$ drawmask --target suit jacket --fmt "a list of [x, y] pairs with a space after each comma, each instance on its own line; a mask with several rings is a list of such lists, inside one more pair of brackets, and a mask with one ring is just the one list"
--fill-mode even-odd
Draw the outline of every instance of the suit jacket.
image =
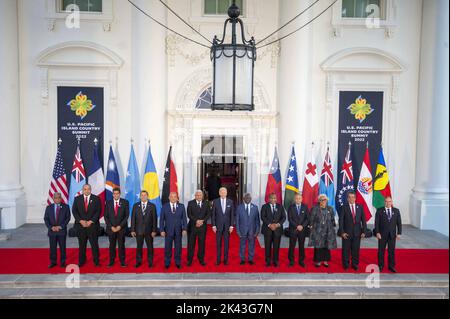
[[236, 212], [236, 231], [240, 237], [244, 236], [253, 236], [257, 235], [260, 231], [260, 218], [259, 211], [257, 206], [251, 203], [250, 206], [250, 216], [245, 209], [246, 204], [243, 203], [238, 206]]
[[115, 200], [110, 200], [106, 202], [104, 219], [106, 224], [106, 231], [109, 235], [113, 233], [111, 228], [119, 226], [121, 227], [121, 231], [125, 231], [128, 224], [129, 210], [129, 204], [128, 200], [120, 198], [119, 200], [119, 204], [117, 218], [115, 215]]
[[217, 228], [218, 231], [228, 231], [231, 226], [234, 226], [235, 220], [235, 214], [234, 205], [232, 200], [227, 198], [226, 201], [226, 205], [225, 212], [223, 212], [221, 204], [221, 198], [219, 197], [213, 201], [212, 214], [212, 226]]
[[309, 212], [308, 208], [305, 204], [301, 204], [300, 207], [300, 214], [298, 214], [297, 209], [297, 205], [294, 203], [289, 206], [288, 210], [288, 214], [289, 228], [290, 233], [294, 234], [297, 232], [297, 228], [299, 225], [303, 226], [303, 231], [301, 231], [306, 233], [307, 229], [308, 226], [310, 222], [309, 219]]
[[98, 196], [91, 194], [90, 199], [88, 205], [87, 211], [85, 210], [84, 195], [77, 196], [74, 200], [72, 208], [72, 213], [75, 219], [75, 223], [74, 227], [77, 229], [81, 229], [82, 227], [80, 223], [81, 220], [92, 221], [94, 227], [99, 228], [100, 226], [99, 221], [101, 213], [101, 209], [102, 209], [100, 200]]
[[185, 206], [179, 203], [176, 204], [176, 210], [173, 214], [171, 207], [172, 207], [170, 202], [163, 205], [161, 212], [160, 219], [160, 231], [165, 232], [167, 237], [173, 237], [177, 234], [181, 234], [181, 232], [187, 230], [187, 220]]
[[156, 207], [152, 202], [147, 202], [146, 208], [145, 212], [142, 211], [141, 202], [141, 201], [135, 203], [133, 207], [131, 221], [131, 232], [135, 232], [136, 234], [141, 236], [144, 235], [149, 235], [153, 232], [157, 232], [157, 218]]
[[262, 206], [261, 213], [261, 218], [263, 223], [262, 228], [262, 232], [263, 234], [267, 234], [267, 232], [271, 231], [268, 225], [273, 223], [282, 225], [280, 226], [282, 227], [277, 228], [275, 232], [277, 234], [281, 236], [283, 233], [283, 223], [284, 223], [286, 219], [286, 215], [285, 210], [283, 206], [279, 204], [276, 204], [275, 210], [274, 214], [272, 214], [271, 205], [268, 203]]
[[390, 221], [389, 221], [387, 212], [385, 208], [381, 208], [377, 210], [375, 217], [375, 234], [381, 233], [382, 238], [389, 238], [394, 239], [398, 233], [398, 235], [402, 235], [402, 224], [400, 211], [396, 208], [392, 208], [392, 217]]
[[189, 219], [188, 228], [190, 232], [196, 228], [196, 222], [199, 220], [203, 220], [205, 221], [202, 227], [201, 226], [202, 229], [207, 227], [207, 222], [211, 215], [211, 210], [210, 206], [208, 202], [204, 201], [201, 202], [201, 208], [198, 207], [197, 202], [195, 199], [189, 202], [187, 208], [187, 215]]
[[[60, 209], [58, 217], [58, 220], [56, 220], [55, 211], [55, 204], [52, 204], [46, 207], [44, 216], [44, 220], [45, 224], [48, 229], [48, 236], [67, 236], [67, 226], [69, 222], [71, 217], [69, 205], [62, 203], [60, 205]], [[54, 226], [60, 226], [61, 230], [57, 232], [54, 232], [50, 229]]]
[[355, 204], [355, 224], [353, 221], [353, 217], [350, 206], [349, 204], [345, 204], [341, 209], [339, 216], [339, 226], [338, 235], [340, 236], [344, 233], [348, 234], [350, 238], [356, 237], [360, 237], [362, 233], [366, 232], [367, 225], [364, 211], [362, 206]]

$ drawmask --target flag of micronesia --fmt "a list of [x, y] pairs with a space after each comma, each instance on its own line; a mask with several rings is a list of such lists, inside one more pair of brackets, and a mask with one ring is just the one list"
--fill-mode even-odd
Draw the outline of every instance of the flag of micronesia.
[[106, 185], [105, 184], [106, 192], [106, 200], [111, 200], [113, 197], [113, 189], [119, 187], [120, 189], [120, 178], [116, 163], [114, 154], [112, 146], [110, 146], [109, 155], [107, 166]]
[[132, 208], [134, 204], [140, 200], [140, 193], [141, 189], [140, 176], [133, 145], [131, 145], [130, 156], [126, 175], [125, 188], [125, 199], [129, 200], [130, 212], [131, 217]]
[[336, 199], [335, 201], [336, 209], [339, 213], [341, 207], [347, 203], [347, 193], [350, 191], [354, 191], [354, 181], [352, 161], [351, 152], [351, 143], [349, 143], [349, 146], [339, 174], [338, 187], [336, 193]]
[[277, 202], [278, 204], [282, 204], [282, 192], [281, 173], [279, 164], [279, 160], [277, 152], [277, 148], [275, 148], [274, 156], [273, 160], [268, 177], [267, 186], [266, 184], [265, 202], [268, 203], [269, 201], [270, 194], [275, 193], [277, 196]]
[[169, 202], [169, 196], [171, 192], [176, 192], [178, 195], [178, 190], [177, 175], [174, 163], [172, 159], [172, 147], [170, 147], [170, 148], [165, 168], [163, 184], [163, 189], [162, 194], [161, 201], [163, 205]]
[[321, 176], [319, 184], [319, 194], [325, 194], [329, 198], [328, 205], [334, 208], [335, 206], [335, 193], [334, 184], [333, 167], [330, 154], [329, 147], [327, 150], [323, 165]]
[[145, 171], [143, 182], [143, 190], [147, 191], [149, 195], [149, 201], [156, 206], [157, 214], [158, 218], [160, 216], [161, 206], [160, 192], [159, 185], [158, 177], [156, 169], [151, 151], [151, 147], [149, 145], [147, 161]]
[[292, 146], [292, 150], [290, 158], [290, 162], [289, 167], [286, 178], [286, 184], [285, 188], [284, 205], [286, 211], [292, 203], [294, 199], [295, 194], [299, 193], [299, 184], [297, 166], [296, 156], [295, 152], [295, 148], [296, 147]]

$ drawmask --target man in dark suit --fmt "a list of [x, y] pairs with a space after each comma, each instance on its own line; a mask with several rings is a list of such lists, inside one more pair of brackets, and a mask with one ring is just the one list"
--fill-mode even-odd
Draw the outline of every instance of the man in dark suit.
[[234, 229], [235, 214], [233, 202], [232, 200], [227, 198], [227, 189], [223, 187], [219, 191], [220, 197], [213, 201], [212, 216], [212, 222], [213, 230], [216, 235], [217, 257], [216, 265], [220, 265], [221, 261], [222, 249], [222, 242], [224, 245], [224, 265], [228, 265], [228, 259], [229, 241], [230, 235]]
[[260, 230], [260, 220], [259, 211], [257, 206], [251, 203], [252, 199], [251, 194], [245, 194], [243, 200], [245, 202], [239, 205], [236, 211], [236, 231], [240, 238], [240, 253], [241, 265], [245, 265], [245, 251], [248, 242], [248, 261], [250, 265], [254, 264], [254, 259], [255, 243], [256, 239], [259, 234]]
[[204, 260], [205, 254], [205, 244], [207, 228], [207, 222], [210, 217], [211, 213], [210, 207], [208, 203], [203, 200], [203, 193], [201, 190], [197, 190], [195, 194], [195, 199], [189, 202], [187, 209], [187, 214], [189, 219], [188, 228], [188, 266], [191, 266], [193, 261], [195, 250], [196, 242], [198, 238], [198, 259], [201, 265], [205, 266], [206, 264]]
[[[286, 219], [286, 214], [284, 209], [282, 205], [277, 204], [277, 195], [273, 192], [269, 197], [269, 203], [264, 204], [261, 210], [261, 218], [263, 223], [262, 228], [262, 232], [264, 236], [265, 248], [265, 256], [266, 266], [270, 266], [272, 260], [273, 266], [278, 267], [279, 263], [279, 250], [280, 246], [281, 238], [283, 234], [283, 224]], [[273, 249], [273, 255], [272, 252], [272, 247]]]
[[98, 235], [100, 227], [99, 221], [101, 213], [101, 203], [99, 197], [91, 193], [91, 187], [89, 184], [85, 184], [82, 189], [83, 194], [75, 198], [72, 209], [72, 213], [75, 219], [75, 223], [74, 227], [78, 235], [79, 247], [79, 267], [82, 267], [86, 261], [86, 249], [88, 239], [91, 246], [94, 264], [98, 267], [100, 266], [99, 261], [99, 254]]
[[352, 268], [356, 271], [358, 271], [360, 246], [361, 238], [365, 238], [365, 232], [367, 227], [366, 222], [365, 214], [362, 206], [356, 204], [356, 195], [354, 191], [350, 191], [347, 195], [347, 203], [341, 207], [339, 215], [339, 229], [338, 233], [342, 240], [342, 257], [343, 267], [346, 271], [349, 267], [350, 257], [351, 253], [351, 260]]
[[388, 247], [388, 255], [389, 271], [396, 273], [395, 264], [395, 250], [396, 240], [401, 239], [402, 229], [402, 224], [400, 212], [398, 209], [393, 207], [393, 202], [391, 197], [385, 197], [385, 207], [377, 210], [375, 217], [375, 231], [378, 241], [378, 264], [381, 272], [384, 266], [384, 258], [386, 246]]
[[54, 203], [46, 207], [44, 218], [45, 225], [48, 229], [48, 233], [50, 248], [50, 263], [48, 268], [52, 268], [56, 266], [57, 262], [57, 247], [59, 243], [61, 268], [66, 266], [66, 246], [67, 226], [70, 220], [70, 210], [69, 206], [61, 202], [61, 194], [57, 192], [53, 194], [53, 199]]
[[116, 245], [118, 245], [119, 253], [119, 259], [122, 267], [126, 267], [125, 260], [125, 236], [129, 213], [129, 202], [125, 199], [120, 198], [121, 194], [121, 191], [119, 187], [113, 189], [113, 199], [106, 202], [104, 219], [106, 223], [106, 232], [109, 237], [109, 249], [110, 261], [107, 268], [113, 267], [116, 256]]
[[173, 246], [175, 246], [175, 252], [174, 257], [176, 266], [179, 270], [181, 267], [182, 243], [182, 236], [187, 234], [187, 222], [186, 211], [184, 205], [178, 202], [178, 194], [172, 191], [169, 195], [169, 203], [166, 203], [162, 208], [160, 218], [160, 226], [161, 236], [165, 238], [165, 268], [168, 269], [171, 263]]
[[301, 267], [305, 267], [304, 258], [305, 260], [305, 252], [304, 248], [307, 230], [309, 225], [309, 214], [308, 207], [304, 204], [302, 204], [302, 194], [297, 193], [294, 198], [294, 202], [288, 209], [289, 233], [289, 253], [288, 251], [289, 265], [292, 267], [295, 263], [295, 259], [294, 255], [295, 247], [298, 240], [299, 248], [299, 260], [298, 262]]
[[148, 200], [148, 192], [144, 190], [140, 192], [140, 201], [134, 204], [132, 212], [131, 223], [131, 233], [132, 237], [136, 238], [137, 247], [136, 250], [136, 261], [135, 268], [142, 266], [142, 258], [144, 240], [147, 247], [147, 253], [148, 265], [151, 269], [153, 265], [153, 254], [154, 256], [153, 240], [156, 236], [157, 232], [157, 219], [156, 206]]

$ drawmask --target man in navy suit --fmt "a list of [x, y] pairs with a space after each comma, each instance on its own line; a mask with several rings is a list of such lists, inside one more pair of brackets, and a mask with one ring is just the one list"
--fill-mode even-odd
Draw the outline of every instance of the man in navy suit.
[[347, 195], [347, 199], [348, 203], [342, 206], [339, 216], [339, 230], [338, 234], [342, 237], [342, 257], [343, 267], [346, 271], [349, 267], [350, 255], [351, 253], [352, 268], [356, 271], [358, 270], [360, 246], [361, 238], [365, 238], [365, 232], [367, 227], [366, 222], [365, 214], [362, 206], [356, 204], [356, 195], [354, 191], [350, 191]]
[[175, 246], [175, 252], [174, 257], [176, 266], [179, 270], [181, 267], [182, 241], [182, 236], [187, 234], [187, 217], [185, 208], [183, 204], [178, 203], [178, 194], [172, 191], [169, 195], [169, 203], [166, 203], [162, 208], [160, 218], [160, 226], [161, 236], [165, 238], [165, 266], [167, 270], [171, 265], [173, 243]]
[[385, 253], [386, 245], [388, 248], [388, 261], [389, 265], [388, 268], [391, 272], [396, 273], [395, 264], [395, 250], [396, 240], [401, 239], [402, 229], [402, 223], [399, 209], [393, 207], [393, 202], [391, 197], [385, 197], [385, 207], [377, 210], [375, 217], [375, 231], [378, 241], [378, 261], [380, 272], [383, 270]]
[[222, 241], [224, 241], [224, 265], [228, 265], [228, 259], [229, 241], [230, 235], [234, 229], [234, 225], [235, 215], [233, 201], [227, 198], [227, 189], [223, 187], [219, 190], [220, 197], [214, 200], [213, 203], [212, 222], [213, 230], [216, 234], [217, 260], [215, 265], [220, 265], [221, 261]]
[[309, 214], [308, 207], [304, 204], [302, 204], [302, 194], [298, 193], [294, 196], [294, 201], [288, 209], [289, 233], [289, 250], [288, 254], [289, 264], [290, 267], [294, 266], [295, 262], [294, 251], [295, 251], [295, 247], [298, 241], [299, 247], [299, 258], [298, 262], [301, 267], [305, 267], [304, 258], [305, 260], [305, 251], [304, 246], [305, 244], [306, 234], [309, 224]]
[[54, 203], [46, 207], [44, 218], [45, 225], [48, 229], [48, 234], [50, 246], [50, 263], [48, 268], [52, 268], [56, 266], [57, 262], [57, 246], [59, 243], [61, 267], [66, 267], [66, 246], [67, 226], [71, 218], [69, 206], [61, 202], [61, 194], [56, 192], [53, 196]]
[[260, 222], [259, 211], [257, 206], [251, 203], [252, 199], [251, 194], [245, 194], [243, 200], [245, 202], [238, 206], [236, 212], [236, 231], [240, 238], [240, 253], [241, 265], [245, 265], [245, 253], [247, 242], [248, 244], [248, 261], [250, 265], [254, 264], [255, 241], [260, 231]]
[[129, 204], [128, 200], [120, 198], [121, 194], [120, 187], [113, 188], [113, 199], [106, 202], [104, 219], [106, 223], [106, 232], [109, 238], [109, 249], [110, 261], [107, 268], [113, 267], [116, 256], [116, 245], [118, 245], [119, 251], [119, 259], [122, 267], [126, 267], [125, 260], [125, 233], [128, 225], [129, 209]]

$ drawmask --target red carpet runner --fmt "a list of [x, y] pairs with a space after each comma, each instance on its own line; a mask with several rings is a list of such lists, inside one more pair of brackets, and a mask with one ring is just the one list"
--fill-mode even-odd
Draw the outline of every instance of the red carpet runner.
[[[175, 267], [173, 261], [170, 270], [165, 269], [163, 260], [164, 252], [162, 248], [155, 249], [154, 265], [151, 269], [147, 267], [145, 256], [143, 265], [139, 269], [134, 268], [135, 260], [135, 249], [131, 248], [127, 249], [127, 268], [121, 268], [118, 259], [115, 266], [109, 269], [106, 267], [109, 261], [108, 249], [102, 248], [100, 252], [101, 267], [94, 267], [91, 257], [91, 251], [88, 247], [88, 263], [81, 269], [81, 273], [163, 273], [167, 272], [174, 273], [299, 273], [346, 273], [341, 265], [341, 249], [332, 250], [332, 258], [329, 268], [316, 268], [312, 261], [313, 249], [306, 249], [306, 270], [297, 265], [289, 268], [287, 255], [289, 250], [285, 248], [280, 249], [280, 264], [279, 268], [271, 267], [265, 267], [264, 256], [264, 249], [257, 243], [255, 255], [255, 265], [240, 265], [239, 250], [239, 240], [236, 234], [231, 235], [230, 245], [229, 265], [215, 266], [216, 254], [216, 248], [214, 234], [208, 229], [206, 253], [206, 267], [201, 266], [196, 259], [191, 267], [186, 266], [186, 249], [183, 249], [183, 266], [180, 270]], [[62, 273], [66, 271], [59, 267], [48, 269], [49, 249], [25, 248], [21, 249], [7, 248], [0, 250], [0, 274], [51, 274]], [[449, 274], [449, 249], [396, 249], [397, 269], [399, 273]], [[367, 265], [377, 263], [377, 249], [361, 249], [359, 273], [364, 273]], [[67, 249], [67, 264], [77, 264], [78, 258], [78, 249]], [[135, 239], [127, 238], [128, 242]], [[347, 270], [348, 274], [355, 271]], [[147, 251], [144, 247], [144, 257]], [[296, 249], [296, 259], [298, 254]]]

